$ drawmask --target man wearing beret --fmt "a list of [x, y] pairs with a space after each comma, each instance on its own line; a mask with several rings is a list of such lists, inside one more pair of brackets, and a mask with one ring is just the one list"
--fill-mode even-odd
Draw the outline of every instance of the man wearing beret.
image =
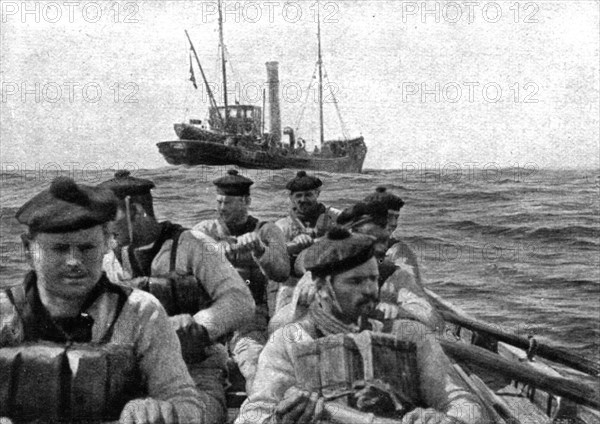
[[[338, 218], [337, 223], [348, 229], [353, 233], [365, 234], [374, 238], [375, 255], [378, 260], [380, 293], [377, 309], [385, 319], [395, 319], [401, 316], [407, 316], [418, 320], [433, 329], [444, 329], [444, 321], [431, 303], [423, 288], [414, 254], [407, 257], [406, 253], [412, 253], [404, 243], [390, 238], [388, 204], [378, 199], [368, 203], [360, 202], [344, 210]], [[290, 322], [303, 313], [313, 300], [316, 292], [316, 284], [310, 272], [306, 272], [305, 264], [307, 249], [299, 255], [296, 264], [296, 274], [304, 274], [295, 288], [291, 303], [279, 310], [270, 323], [270, 332]]]
[[200, 391], [208, 396], [210, 422], [221, 422], [226, 410], [225, 405], [224, 384], [227, 367], [227, 352], [220, 340], [253, 318], [255, 305], [250, 291], [214, 240], [202, 232], [187, 230], [168, 221], [158, 222], [154, 216], [151, 191], [154, 186], [152, 181], [133, 177], [127, 171], [119, 171], [114, 178], [99, 185], [111, 189], [120, 200], [116, 220], [111, 223], [110, 228], [118, 245], [105, 257], [104, 266], [109, 278], [148, 290], [159, 298], [170, 315], [169, 319], [179, 335], [183, 354], [191, 375]]
[[[0, 414], [19, 421], [53, 422], [75, 420], [114, 420], [120, 418], [120, 423], [192, 423], [205, 422], [202, 402], [183, 361], [175, 332], [168, 321], [164, 309], [154, 297], [146, 293], [112, 284], [102, 271], [103, 256], [108, 250], [109, 235], [107, 224], [116, 214], [117, 200], [109, 190], [79, 185], [69, 178], [58, 177], [51, 185], [22, 206], [16, 214], [17, 220], [29, 228], [23, 239], [28, 259], [33, 269], [26, 275], [23, 283], [0, 292]], [[121, 378], [124, 385], [114, 383]]]
[[259, 355], [267, 339], [267, 329], [269, 318], [269, 309], [267, 303], [267, 287], [271, 280], [275, 284], [286, 281], [290, 272], [290, 264], [282, 231], [275, 224], [257, 220], [247, 212], [251, 203], [250, 190], [253, 181], [241, 175], [232, 168], [226, 175], [213, 181], [217, 191], [217, 219], [204, 220], [195, 226], [193, 230], [202, 231], [225, 246], [228, 258], [250, 289], [257, 307], [254, 317], [235, 332], [230, 344], [233, 357], [246, 381], [246, 386], [250, 389], [255, 372]]
[[[312, 274], [317, 284], [317, 293], [307, 312], [291, 325], [278, 329], [269, 340], [261, 355], [253, 389], [240, 411], [236, 424], [291, 423], [308, 423], [323, 411], [317, 393], [308, 393], [300, 387], [295, 371], [295, 346], [299, 342], [307, 342], [335, 334], [353, 334], [365, 329], [381, 331], [383, 327], [381, 322], [367, 319], [377, 304], [379, 270], [374, 254], [373, 238], [360, 234], [350, 234], [346, 229], [335, 229], [306, 250], [305, 266]], [[416, 387], [413, 393], [421, 393], [416, 403], [421, 407], [402, 405], [406, 410], [402, 422], [417, 424], [468, 423], [482, 423], [482, 409], [475, 396], [464, 388], [442, 349], [426, 327], [416, 321], [396, 320], [393, 324], [392, 333], [401, 340], [414, 343], [416, 347], [416, 363], [418, 370], [418, 380], [412, 382]], [[357, 405], [371, 404], [372, 408], [380, 413], [394, 414], [396, 410], [386, 408], [394, 406], [386, 394], [373, 387], [366, 387], [366, 391], [361, 391], [355, 394]], [[409, 326], [411, 331], [405, 331]]]
[[387, 221], [387, 228], [391, 235], [397, 227], [400, 211], [405, 203], [400, 197], [388, 192], [386, 186], [378, 186], [375, 191], [375, 193], [370, 194], [365, 197], [362, 202], [368, 204], [374, 202], [380, 202], [386, 205], [388, 210]]
[[[287, 245], [288, 252], [292, 261], [292, 266], [298, 254], [313, 243], [314, 239], [323, 235], [334, 226], [340, 211], [334, 208], [326, 206], [318, 201], [322, 184], [321, 179], [309, 175], [304, 171], [298, 171], [297, 175], [287, 183], [286, 188], [290, 192], [289, 197], [291, 206], [288, 216], [277, 221], [276, 225], [282, 229]], [[293, 289], [298, 279], [292, 276], [287, 283], [281, 286], [277, 295], [277, 305], [275, 309], [278, 310], [290, 302]]]
[[[443, 328], [443, 318], [436, 311], [424, 290], [424, 284], [418, 264], [417, 257], [408, 244], [401, 240], [398, 225], [399, 214], [404, 202], [401, 198], [387, 191], [386, 187], [378, 186], [375, 192], [365, 197], [362, 203], [366, 205], [378, 205], [383, 204], [387, 210], [387, 219], [386, 234], [382, 233], [382, 243], [387, 243], [382, 265], [392, 272], [389, 278], [385, 279], [380, 289], [380, 298], [381, 302], [378, 308], [384, 311], [386, 318], [393, 318], [399, 313], [398, 306], [432, 328]], [[360, 212], [350, 210], [337, 222], [354, 231], [377, 236], [377, 227], [382, 228], [383, 221], [377, 226], [375, 221], [370, 225], [361, 225]], [[380, 205], [375, 207], [381, 209]]]

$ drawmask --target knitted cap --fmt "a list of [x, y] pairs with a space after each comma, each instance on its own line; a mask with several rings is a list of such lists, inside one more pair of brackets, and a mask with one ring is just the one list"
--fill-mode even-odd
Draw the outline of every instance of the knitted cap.
[[360, 202], [344, 210], [337, 219], [337, 224], [347, 227], [351, 227], [359, 223], [373, 222], [378, 225], [385, 226], [387, 225], [388, 211], [388, 205], [381, 201], [372, 201], [368, 203]]
[[296, 177], [291, 180], [287, 183], [286, 188], [292, 193], [300, 191], [306, 191], [315, 189], [321, 187], [322, 183], [320, 179], [316, 177], [310, 176], [304, 171], [298, 171]]
[[111, 191], [104, 188], [76, 184], [73, 179], [65, 177], [57, 177], [52, 182], [49, 188], [39, 193], [23, 205], [16, 214], [17, 220], [22, 224], [27, 225], [32, 232], [58, 233], [76, 231], [89, 228], [103, 224], [114, 219], [117, 211], [117, 199]]
[[150, 180], [132, 177], [130, 171], [126, 170], [119, 170], [114, 174], [114, 178], [99, 184], [98, 187], [108, 188], [113, 191], [118, 198], [122, 199], [129, 196], [149, 195], [151, 189], [155, 187], [155, 184]]
[[376, 188], [376, 192], [369, 195], [363, 199], [363, 202], [368, 203], [376, 201], [385, 203], [388, 210], [393, 210], [398, 211], [404, 206], [404, 201], [399, 197], [395, 195], [388, 192], [385, 186], [380, 186]]
[[238, 171], [234, 169], [227, 170], [227, 175], [223, 177], [214, 180], [213, 183], [217, 188], [217, 193], [222, 195], [237, 196], [246, 196], [250, 194], [250, 186], [254, 184], [252, 180], [238, 174]]
[[306, 251], [304, 259], [304, 266], [306, 270], [310, 271], [315, 275], [329, 275], [343, 272], [363, 264], [373, 257], [374, 253], [373, 245], [375, 240], [367, 235], [359, 234], [352, 234], [345, 229], [337, 227], [333, 229], [324, 237], [318, 240], [311, 246]]

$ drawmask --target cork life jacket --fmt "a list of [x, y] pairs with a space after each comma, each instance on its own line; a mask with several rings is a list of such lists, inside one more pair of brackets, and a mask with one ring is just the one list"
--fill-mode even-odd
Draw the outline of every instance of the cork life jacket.
[[41, 306], [35, 283], [35, 275], [32, 271], [26, 278], [24, 284], [6, 289], [0, 293], [1, 339], [0, 358], [0, 416], [8, 416], [16, 422], [39, 420], [43, 422], [72, 422], [110, 420], [117, 420], [127, 401], [147, 395], [141, 389], [144, 385], [137, 368], [133, 345], [112, 342], [113, 329], [132, 289], [110, 283], [104, 275], [84, 305], [83, 312], [100, 296], [106, 293], [116, 294], [118, 299], [114, 316], [106, 332], [97, 342], [91, 342], [93, 319], [84, 313], [77, 317], [59, 320], [65, 325], [60, 327]]
[[[168, 222], [161, 222], [162, 229], [159, 236], [148, 253], [142, 258], [135, 254], [135, 250], [130, 246], [127, 251], [132, 269], [132, 277], [137, 278], [136, 287], [152, 294], [160, 301], [169, 316], [180, 314], [188, 314], [193, 315], [199, 311], [208, 308], [213, 301], [202, 285], [197, 280], [195, 276], [187, 273], [181, 274], [176, 269], [177, 250], [180, 236], [187, 229], [179, 225]], [[152, 275], [151, 268], [152, 262], [167, 240], [172, 240], [170, 256], [169, 272], [165, 275]]]
[[[135, 254], [135, 250], [130, 246], [127, 251], [132, 268], [133, 276], [136, 280], [135, 284], [137, 288], [150, 293], [156, 297], [165, 309], [168, 316], [183, 314], [194, 315], [198, 312], [209, 307], [212, 303], [211, 297], [192, 273], [179, 273], [176, 269], [176, 261], [180, 235], [187, 229], [179, 225], [168, 222], [161, 222], [161, 233], [149, 251], [144, 253], [143, 257]], [[186, 364], [201, 362], [207, 357], [204, 343], [192, 334], [177, 331], [177, 334], [180, 342], [183, 358]], [[167, 240], [172, 240], [169, 265], [169, 272], [165, 275], [152, 275], [151, 266], [153, 260], [160, 251], [162, 247]]]
[[[324, 318], [327, 314], [308, 313], [298, 322], [313, 340], [309, 341], [300, 341], [294, 344], [292, 351], [294, 359], [294, 371], [298, 387], [305, 390], [320, 392], [326, 400], [336, 400], [335, 408], [345, 417], [345, 422], [372, 422], [373, 417], [359, 410], [350, 395], [357, 392], [361, 383], [370, 383], [389, 393], [395, 402], [395, 410], [386, 412], [375, 410], [368, 411], [387, 418], [386, 423], [400, 423], [402, 416], [416, 407], [425, 407], [424, 398], [420, 389], [420, 374], [417, 362], [417, 351], [416, 344], [385, 333], [385, 327], [376, 329], [370, 323], [377, 322], [370, 320], [363, 329], [369, 330], [356, 333], [346, 329], [335, 318]], [[315, 312], [315, 307], [309, 312]]]
[[[236, 253], [232, 252], [228, 258], [240, 276], [247, 284], [252, 294], [254, 299], [257, 304], [266, 304], [266, 288], [268, 283], [268, 279], [250, 253]], [[248, 216], [247, 220], [242, 226], [232, 229], [225, 226], [230, 235], [236, 237], [251, 232], [257, 231], [267, 223], [251, 216]]]

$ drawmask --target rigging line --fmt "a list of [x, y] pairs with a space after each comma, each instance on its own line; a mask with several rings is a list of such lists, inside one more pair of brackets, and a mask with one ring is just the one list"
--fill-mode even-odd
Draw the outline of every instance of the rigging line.
[[303, 103], [302, 102], [302, 107], [296, 126], [296, 133], [298, 133], [299, 127], [303, 118], [306, 107], [307, 104], [311, 86], [313, 85], [313, 81], [316, 79], [316, 75], [317, 69], [318, 64], [315, 64], [315, 68], [313, 71], [313, 73], [308, 85]]
[[[219, 44], [217, 47], [217, 54], [214, 63], [213, 75], [219, 75], [220, 71], [221, 62], [220, 58], [221, 54], [221, 48]], [[222, 82], [221, 84], [217, 83], [217, 88], [219, 92], [220, 93], [222, 89]]]
[[327, 75], [327, 73], [325, 73], [328, 85], [329, 90], [333, 99], [333, 103], [336, 110], [340, 125], [343, 137], [347, 140], [349, 138], [347, 128], [345, 123], [342, 117], [338, 101], [333, 90], [332, 85]]
[[[240, 77], [240, 75], [235, 68], [234, 69], [233, 63], [230, 58], [231, 58], [229, 51], [226, 45], [224, 47], [226, 65], [228, 65], [231, 72], [232, 78], [234, 82], [234, 86], [238, 83], [242, 84], [242, 81]], [[238, 97], [239, 92], [238, 91], [235, 87], [234, 92], [234, 93], [236, 100], [240, 100]]]

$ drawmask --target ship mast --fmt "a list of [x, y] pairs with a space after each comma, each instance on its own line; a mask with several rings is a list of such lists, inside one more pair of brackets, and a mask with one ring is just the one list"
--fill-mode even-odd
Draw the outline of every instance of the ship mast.
[[222, 72], [223, 86], [223, 96], [225, 115], [225, 127], [223, 128], [224, 132], [227, 132], [227, 126], [229, 114], [228, 111], [227, 86], [226, 69], [225, 47], [224, 42], [223, 31], [222, 6], [221, 0], [219, 0], [218, 7], [218, 14], [219, 32], [221, 55]]
[[[199, 59], [196, 51], [187, 30], [184, 30], [185, 34], [190, 44], [191, 49], [193, 53], [202, 76], [209, 98], [212, 107], [218, 112], [217, 104], [211, 89]], [[217, 113], [222, 125], [224, 125], [222, 118], [219, 113]]]
[[317, 34], [318, 38], [318, 74], [319, 78], [318, 83], [319, 113], [320, 129], [320, 144], [322, 149], [324, 142], [323, 108], [323, 95], [322, 72], [322, 64], [321, 41], [320, 12], [320, 6], [318, 0], [317, 1], [317, 12], [318, 30]]

